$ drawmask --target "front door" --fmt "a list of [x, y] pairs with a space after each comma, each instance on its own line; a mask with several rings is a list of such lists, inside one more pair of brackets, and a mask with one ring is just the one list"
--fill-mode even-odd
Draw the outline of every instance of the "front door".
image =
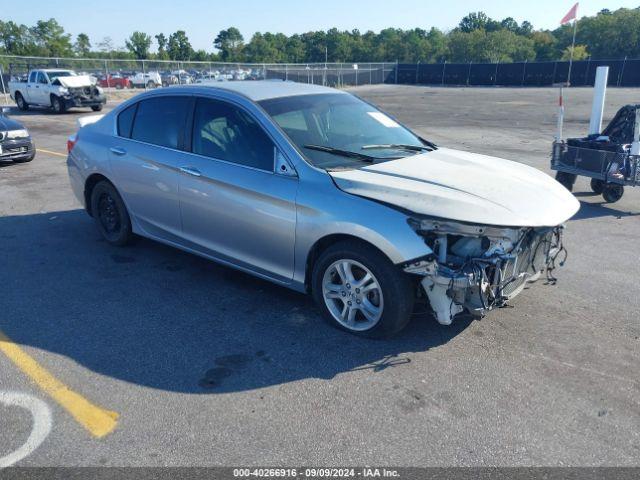
[[187, 162], [181, 166], [180, 197], [184, 237], [220, 259], [271, 277], [286, 281], [293, 278], [296, 210], [297, 177], [283, 176], [274, 173], [275, 146], [270, 138], [253, 117], [243, 109], [225, 101], [199, 98], [195, 104], [191, 142], [191, 152]]

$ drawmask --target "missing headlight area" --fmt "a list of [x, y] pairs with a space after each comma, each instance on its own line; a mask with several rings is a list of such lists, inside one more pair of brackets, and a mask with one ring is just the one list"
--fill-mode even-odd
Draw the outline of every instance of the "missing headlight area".
[[558, 259], [562, 257], [561, 266], [566, 258], [566, 251], [562, 243], [563, 227], [521, 228], [506, 228], [487, 226], [476, 226], [447, 221], [421, 219], [410, 222], [415, 231], [423, 237], [432, 254], [403, 265], [404, 271], [424, 277], [421, 282], [438, 322], [444, 325], [450, 325], [456, 315], [466, 310], [474, 316], [482, 316], [488, 311], [505, 305], [507, 301], [520, 293], [528, 282], [537, 281], [544, 272], [550, 283], [555, 283], [554, 270]]

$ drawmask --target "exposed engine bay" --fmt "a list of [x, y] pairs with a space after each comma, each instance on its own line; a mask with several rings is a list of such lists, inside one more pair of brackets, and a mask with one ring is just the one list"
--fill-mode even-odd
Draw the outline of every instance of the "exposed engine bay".
[[92, 102], [101, 100], [102, 96], [100, 92], [96, 86], [92, 85], [91, 86], [75, 87], [68, 88], [68, 95], [81, 104], [91, 103]]
[[411, 226], [424, 240], [433, 253], [403, 265], [405, 272], [423, 277], [421, 283], [439, 324], [450, 325], [456, 315], [466, 311], [475, 316], [482, 317], [487, 311], [505, 306], [507, 301], [520, 293], [528, 282], [537, 281], [545, 271], [549, 283], [555, 283], [553, 272], [558, 258], [562, 256], [560, 267], [566, 259], [566, 251], [562, 243], [563, 226], [527, 228], [522, 228], [469, 225], [452, 221], [423, 218], [410, 220]]

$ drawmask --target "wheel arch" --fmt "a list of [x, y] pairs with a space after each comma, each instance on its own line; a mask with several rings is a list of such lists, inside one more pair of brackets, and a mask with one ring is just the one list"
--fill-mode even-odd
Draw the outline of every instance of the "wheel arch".
[[355, 235], [339, 233], [335, 233], [326, 235], [316, 241], [310, 248], [305, 261], [305, 273], [304, 286], [307, 293], [311, 292], [312, 276], [313, 269], [315, 264], [324, 251], [333, 245], [345, 241], [353, 241], [372, 248], [377, 251], [391, 262], [393, 263], [393, 260], [380, 248], [374, 244]]
[[85, 207], [90, 216], [93, 216], [91, 209], [91, 196], [94, 188], [98, 183], [102, 181], [106, 181], [112, 185], [117, 190], [117, 189], [111, 180], [102, 174], [100, 173], [92, 173], [85, 181], [84, 193]]

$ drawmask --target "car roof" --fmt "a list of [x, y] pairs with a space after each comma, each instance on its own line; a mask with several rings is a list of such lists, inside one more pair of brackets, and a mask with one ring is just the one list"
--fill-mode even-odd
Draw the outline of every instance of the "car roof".
[[346, 94], [346, 92], [327, 87], [317, 85], [278, 80], [266, 80], [254, 81], [249, 80], [245, 81], [235, 81], [213, 82], [209, 83], [205, 82], [192, 85], [194, 87], [209, 88], [213, 88], [232, 91], [243, 95], [254, 101], [260, 101], [268, 99], [303, 95], [332, 93], [335, 94]]

